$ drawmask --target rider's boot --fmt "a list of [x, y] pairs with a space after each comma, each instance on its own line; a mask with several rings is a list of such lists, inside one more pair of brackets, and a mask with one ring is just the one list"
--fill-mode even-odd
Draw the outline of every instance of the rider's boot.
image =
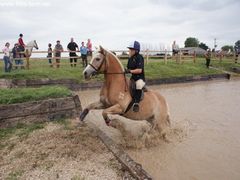
[[142, 92], [142, 90], [137, 90], [139, 89], [135, 90], [134, 100], [133, 109], [134, 112], [138, 112], [139, 110], [139, 103], [141, 98]]

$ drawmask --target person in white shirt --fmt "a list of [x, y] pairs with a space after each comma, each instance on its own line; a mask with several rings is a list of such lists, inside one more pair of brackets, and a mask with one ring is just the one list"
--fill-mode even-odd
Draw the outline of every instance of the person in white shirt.
[[5, 46], [2, 51], [3, 51], [4, 55], [3, 59], [4, 61], [5, 66], [4, 67], [4, 71], [6, 72], [10, 72], [12, 68], [12, 64], [10, 60], [10, 51], [9, 46], [10, 48], [10, 44], [8, 41], [5, 45]]

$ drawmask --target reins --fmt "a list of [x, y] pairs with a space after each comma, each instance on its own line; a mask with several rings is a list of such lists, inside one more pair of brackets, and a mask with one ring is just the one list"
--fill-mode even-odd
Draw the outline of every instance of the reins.
[[[98, 74], [105, 74], [103, 75], [108, 74], [112, 74], [112, 75], [116, 74], [114, 75], [122, 74], [124, 75], [125, 87], [125, 93], [128, 89], [128, 86], [126, 77], [126, 73], [124, 72], [107, 72], [108, 67], [107, 64], [106, 55], [102, 53], [104, 56], [104, 58], [102, 62], [98, 68], [94, 67], [90, 62], [89, 64], [96, 72]], [[103, 65], [104, 63], [105, 65], [105, 70], [103, 72], [99, 72], [99, 71]]]

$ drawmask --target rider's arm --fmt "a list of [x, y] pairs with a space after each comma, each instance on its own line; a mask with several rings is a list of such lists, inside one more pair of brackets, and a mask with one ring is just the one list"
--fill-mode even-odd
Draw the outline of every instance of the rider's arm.
[[129, 71], [131, 72], [129, 73], [136, 74], [141, 74], [142, 73], [142, 69], [134, 69]]

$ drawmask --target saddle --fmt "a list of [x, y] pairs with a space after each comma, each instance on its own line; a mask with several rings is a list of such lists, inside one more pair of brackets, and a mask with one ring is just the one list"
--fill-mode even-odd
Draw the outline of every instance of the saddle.
[[[131, 109], [134, 103], [134, 99], [136, 90], [136, 83], [135, 81], [131, 79], [129, 82], [129, 88], [130, 94], [132, 98], [132, 100], [129, 104], [125, 112], [125, 113]], [[140, 99], [140, 103], [144, 98], [144, 92], [147, 92], [148, 90], [146, 86], [146, 85], [142, 88], [141, 98]]]

